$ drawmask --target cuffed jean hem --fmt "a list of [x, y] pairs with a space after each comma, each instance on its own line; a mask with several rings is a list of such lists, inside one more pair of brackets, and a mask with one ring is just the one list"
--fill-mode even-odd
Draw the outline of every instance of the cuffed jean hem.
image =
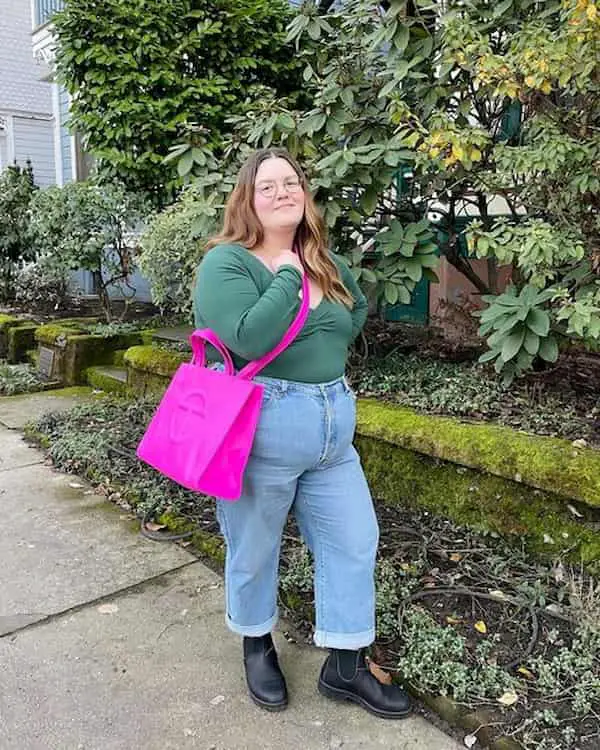
[[261, 624], [252, 626], [244, 626], [234, 623], [227, 614], [225, 618], [227, 626], [230, 630], [240, 635], [248, 637], [260, 637], [272, 631], [277, 623], [279, 615], [277, 610], [274, 615], [267, 621]]
[[323, 648], [330, 648], [350, 650], [357, 650], [371, 645], [375, 639], [375, 628], [370, 630], [357, 633], [335, 633], [324, 631], [315, 631], [313, 639], [316, 646]]

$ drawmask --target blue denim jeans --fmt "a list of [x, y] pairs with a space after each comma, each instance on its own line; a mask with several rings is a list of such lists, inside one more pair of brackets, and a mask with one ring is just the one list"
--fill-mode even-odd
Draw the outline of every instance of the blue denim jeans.
[[227, 623], [230, 629], [245, 636], [260, 636], [272, 631], [278, 619], [277, 603], [278, 573], [282, 535], [288, 514], [293, 509], [300, 531], [314, 558], [316, 627], [314, 641], [319, 647], [356, 649], [371, 644], [375, 636], [375, 604], [374, 573], [378, 535], [378, 526], [369, 489], [357, 453], [352, 444], [355, 427], [356, 408], [355, 397], [344, 377], [330, 383], [316, 385], [259, 377], [265, 388], [262, 412], [245, 476], [242, 496], [237, 502], [217, 501], [217, 516], [227, 547], [225, 568]]

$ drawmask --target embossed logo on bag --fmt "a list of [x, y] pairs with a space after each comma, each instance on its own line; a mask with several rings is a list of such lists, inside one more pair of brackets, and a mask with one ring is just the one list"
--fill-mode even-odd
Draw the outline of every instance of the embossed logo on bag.
[[181, 443], [190, 439], [197, 431], [199, 421], [203, 421], [206, 417], [206, 400], [204, 392], [196, 391], [191, 393], [187, 393], [185, 399], [180, 401], [172, 412], [169, 433], [169, 438], [172, 443]]

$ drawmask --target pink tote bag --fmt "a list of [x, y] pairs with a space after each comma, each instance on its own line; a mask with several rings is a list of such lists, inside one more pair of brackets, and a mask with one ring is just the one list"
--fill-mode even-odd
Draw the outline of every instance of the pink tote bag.
[[[250, 454], [260, 414], [264, 388], [261, 384], [251, 382], [254, 377], [292, 343], [302, 328], [309, 314], [309, 284], [305, 273], [302, 288], [302, 301], [298, 314], [279, 344], [267, 355], [250, 363], [236, 374], [229, 351], [214, 332], [209, 329], [195, 330], [190, 337], [193, 353], [192, 362], [180, 365], [162, 399], [137, 449], [138, 458], [188, 489], [228, 500], [238, 500], [242, 492], [243, 476]], [[223, 356], [225, 372], [208, 369], [206, 364], [205, 342], [212, 344]]]

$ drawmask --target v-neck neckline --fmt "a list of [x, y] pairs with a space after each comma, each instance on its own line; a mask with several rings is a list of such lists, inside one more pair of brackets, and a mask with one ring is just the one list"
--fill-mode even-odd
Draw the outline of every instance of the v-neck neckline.
[[[263, 261], [250, 250], [248, 248], [244, 248], [247, 253], [268, 273], [273, 277], [276, 275]], [[317, 306], [313, 308], [309, 306], [309, 314], [317, 311], [322, 305], [326, 299], [324, 294]]]

